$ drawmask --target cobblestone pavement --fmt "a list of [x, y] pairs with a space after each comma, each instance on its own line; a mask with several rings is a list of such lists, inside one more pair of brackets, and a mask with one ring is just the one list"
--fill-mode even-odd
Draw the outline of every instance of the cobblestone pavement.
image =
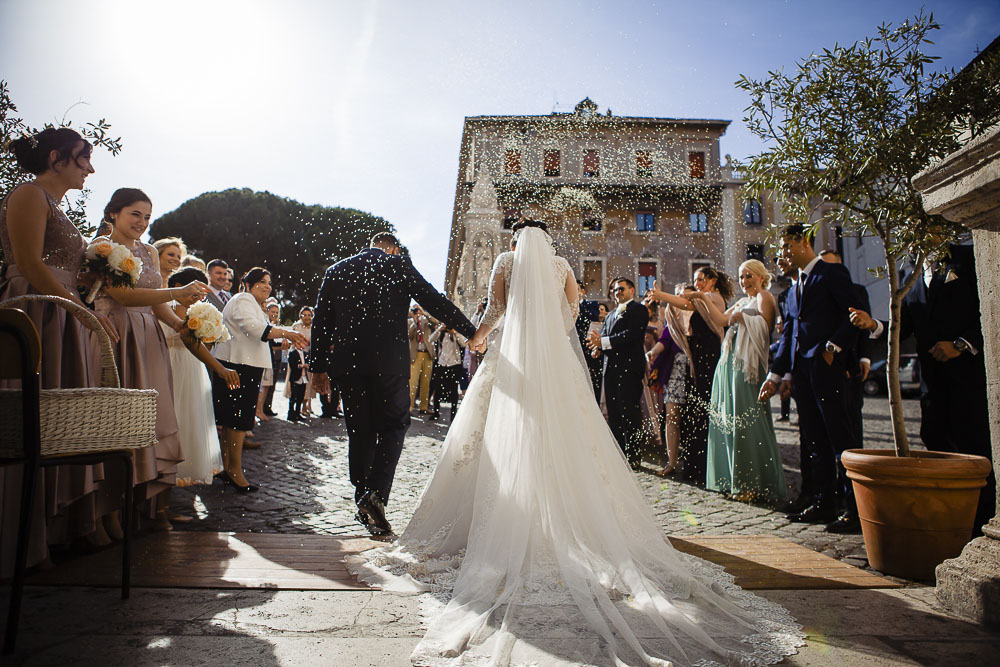
[[[308, 423], [291, 423], [282, 418], [287, 410], [285, 400], [276, 394], [274, 407], [280, 416], [254, 429], [262, 448], [243, 452], [247, 479], [261, 487], [257, 493], [240, 494], [218, 482], [175, 489], [171, 504], [178, 511], [198, 518], [189, 524], [174, 524], [180, 530], [325, 534], [334, 535], [363, 534], [363, 528], [354, 521], [353, 488], [348, 479], [346, 431], [342, 420], [311, 418]], [[666, 534], [676, 536], [738, 534], [773, 534], [860, 567], [868, 566], [861, 535], [835, 535], [824, 532], [822, 525], [788, 523], [782, 511], [729, 500], [719, 494], [651, 474], [654, 461], [635, 474]], [[414, 417], [404, 445], [387, 511], [390, 522], [399, 532], [404, 528], [439, 457], [447, 426]], [[887, 398], [866, 398], [864, 415], [867, 448], [892, 448], [892, 440]], [[797, 493], [799, 479], [797, 427], [786, 422], [775, 424], [791, 498]], [[904, 408], [912, 440], [919, 443], [919, 403], [906, 399]]]

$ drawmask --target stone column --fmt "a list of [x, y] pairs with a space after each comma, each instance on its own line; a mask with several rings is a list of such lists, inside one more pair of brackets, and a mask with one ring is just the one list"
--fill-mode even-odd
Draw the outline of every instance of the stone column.
[[[1000, 478], [1000, 303], [997, 298], [1000, 293], [1000, 193], [1000, 125], [996, 125], [991, 130], [971, 141], [967, 145], [916, 176], [912, 182], [922, 193], [924, 206], [927, 211], [968, 226], [973, 234], [984, 341], [994, 471]], [[1000, 627], [1000, 519], [995, 515], [983, 529], [984, 536], [970, 542], [959, 557], [943, 562], [936, 570], [938, 599], [946, 606], [966, 617], [986, 625]]]

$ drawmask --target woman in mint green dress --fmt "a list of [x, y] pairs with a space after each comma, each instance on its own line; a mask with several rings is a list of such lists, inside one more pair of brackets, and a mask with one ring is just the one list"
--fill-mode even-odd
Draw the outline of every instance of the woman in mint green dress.
[[785, 497], [782, 462], [773, 427], [770, 404], [758, 401], [760, 387], [766, 375], [771, 331], [774, 326], [776, 314], [776, 300], [768, 290], [771, 277], [760, 260], [748, 260], [739, 267], [740, 286], [747, 295], [724, 312], [707, 299], [710, 315], [718, 326], [729, 326], [722, 345], [722, 354], [715, 370], [709, 411], [710, 419], [707, 456], [707, 472], [706, 487], [745, 502], [775, 502]]

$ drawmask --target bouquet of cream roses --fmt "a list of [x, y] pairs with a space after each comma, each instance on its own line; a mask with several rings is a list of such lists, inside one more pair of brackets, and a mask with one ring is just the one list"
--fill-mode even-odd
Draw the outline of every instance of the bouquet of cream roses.
[[130, 249], [112, 241], [107, 237], [99, 236], [90, 243], [86, 251], [84, 264], [87, 270], [98, 275], [86, 299], [87, 304], [92, 303], [101, 287], [106, 283], [114, 287], [134, 287], [141, 275], [141, 264], [133, 255]]
[[212, 305], [203, 301], [194, 304], [189, 307], [185, 321], [185, 325], [195, 338], [206, 344], [222, 342], [231, 339], [230, 333], [224, 325], [222, 313]]

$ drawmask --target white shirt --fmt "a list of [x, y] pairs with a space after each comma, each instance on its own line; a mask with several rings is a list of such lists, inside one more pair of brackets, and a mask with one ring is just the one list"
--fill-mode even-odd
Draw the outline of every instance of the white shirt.
[[[616, 317], [619, 317], [626, 309], [628, 304], [632, 302], [635, 299], [630, 299], [625, 302], [618, 305], [615, 310]], [[610, 337], [604, 335], [601, 339], [601, 346], [603, 350], [611, 349], [611, 344]]]

